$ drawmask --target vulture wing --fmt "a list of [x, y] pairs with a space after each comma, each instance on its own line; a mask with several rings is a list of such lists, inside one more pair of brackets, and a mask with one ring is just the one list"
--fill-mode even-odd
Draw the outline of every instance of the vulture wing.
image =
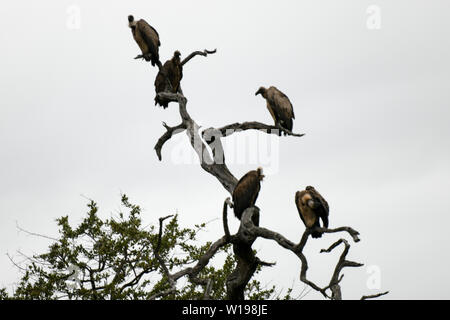
[[146, 23], [152, 30], [156, 35], [157, 39], [157, 44], [159, 48], [160, 45], [159, 35], [157, 31], [157, 30], [147, 23]]
[[140, 29], [143, 34], [144, 40], [145, 38], [148, 42], [152, 42], [158, 47], [160, 46], [159, 35], [157, 31], [149, 24], [143, 19], [140, 19], [137, 23], [137, 27]]
[[171, 60], [166, 69], [167, 71], [168, 77], [172, 87], [172, 91], [175, 93], [177, 92], [180, 85], [181, 77], [182, 79], [182, 74], [181, 65], [177, 64], [175, 61]]
[[305, 191], [300, 191], [296, 193], [295, 197], [295, 201], [298, 211], [300, 217], [303, 223], [306, 225], [306, 223], [303, 216], [302, 211], [301, 199], [305, 193]]
[[[163, 74], [166, 73], [167, 75], [169, 66], [172, 63], [169, 59], [163, 66], [163, 67], [158, 73], [155, 79], [154, 85], [156, 94], [166, 91], [167, 85], [167, 80], [165, 75]], [[155, 105], [158, 104], [164, 108], [164, 109], [168, 107], [168, 101], [164, 99], [159, 98], [156, 95], [155, 100]]]
[[137, 22], [137, 27], [139, 30], [143, 39], [146, 43], [152, 56], [152, 61], [156, 62], [159, 61], [159, 49], [160, 43], [159, 36], [156, 30], [145, 21], [145, 20], [142, 19]]
[[276, 113], [274, 111], [270, 102], [268, 100], [267, 102], [267, 108], [269, 111], [275, 123], [278, 122], [278, 118]]
[[[314, 226], [318, 223], [318, 219], [317, 214], [315, 208], [311, 207], [309, 203], [309, 200], [314, 200], [311, 194], [308, 190], [302, 190], [304, 191], [297, 192], [296, 195], [296, 203], [297, 207], [300, 217], [307, 228], [310, 228]], [[306, 197], [307, 202], [303, 203], [302, 202], [302, 198]]]
[[289, 99], [285, 94], [278, 90], [278, 89], [274, 88], [273, 101], [274, 104], [278, 110], [278, 112], [284, 116], [287, 119], [292, 118], [290, 119], [295, 119], [294, 110], [293, 112], [293, 107]]
[[309, 186], [308, 191], [317, 205], [315, 208], [317, 215], [321, 217], [325, 228], [328, 228], [328, 224], [329, 206], [327, 202], [315, 188]]
[[277, 119], [276, 122], [280, 122], [281, 125], [286, 129], [292, 131], [294, 114], [293, 108], [289, 98], [275, 87], [271, 86], [266, 92], [267, 100], [270, 104]]

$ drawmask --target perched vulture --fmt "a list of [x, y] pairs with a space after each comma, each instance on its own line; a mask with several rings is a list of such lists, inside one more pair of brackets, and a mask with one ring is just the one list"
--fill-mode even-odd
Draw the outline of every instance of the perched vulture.
[[287, 96], [275, 87], [272, 86], [267, 89], [263, 87], [258, 88], [260, 89], [254, 94], [256, 95], [261, 94], [265, 98], [267, 102], [267, 107], [276, 125], [278, 124], [282, 127], [292, 132], [293, 126], [293, 120], [295, 117], [292, 104]]
[[[180, 82], [183, 76], [181, 63], [180, 59], [180, 55], [181, 55], [179, 51], [175, 51], [172, 59], [165, 62], [165, 63], [157, 75], [154, 83], [155, 87], [156, 94], [162, 92], [167, 91], [175, 93], [178, 92], [180, 86]], [[168, 106], [169, 101], [168, 101], [157, 96], [155, 98], [155, 105], [160, 104], [165, 110]]]
[[129, 25], [132, 31], [133, 36], [135, 40], [140, 48], [142, 52], [143, 58], [147, 61], [151, 61], [152, 66], [155, 66], [155, 64], [159, 64], [159, 50], [160, 42], [158, 32], [144, 20], [142, 19], [136, 22], [133, 16], [129, 15], [128, 17]]
[[319, 218], [322, 218], [323, 228], [328, 228], [328, 223], [329, 207], [327, 201], [316, 191], [314, 187], [308, 186], [305, 190], [296, 192], [295, 201], [300, 217], [307, 228], [312, 228], [312, 238], [319, 238], [323, 235], [318, 231], [313, 229], [320, 228]]
[[[233, 205], [235, 216], [240, 220], [243, 213], [247, 208], [254, 206], [260, 190], [260, 181], [262, 181], [264, 177], [262, 168], [257, 168], [259, 169], [250, 171], [241, 178], [238, 182], [233, 192], [232, 199], [233, 197]], [[258, 221], [253, 221], [255, 225], [259, 225]]]

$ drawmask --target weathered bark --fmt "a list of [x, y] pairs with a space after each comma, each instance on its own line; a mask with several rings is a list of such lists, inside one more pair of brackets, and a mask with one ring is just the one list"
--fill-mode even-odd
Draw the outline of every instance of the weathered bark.
[[[257, 237], [246, 233], [246, 229], [243, 223], [241, 223], [238, 233], [232, 238], [233, 249], [237, 262], [236, 268], [228, 278], [227, 281], [227, 291], [228, 299], [233, 300], [244, 300], [244, 292], [246, 286], [257, 269], [258, 264], [258, 260], [252, 249], [252, 246]], [[250, 214], [259, 216], [259, 211], [258, 209], [250, 213]]]

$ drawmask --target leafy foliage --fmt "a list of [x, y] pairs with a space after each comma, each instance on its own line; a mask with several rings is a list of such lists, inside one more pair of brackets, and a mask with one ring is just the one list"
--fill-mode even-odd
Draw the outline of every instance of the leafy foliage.
[[[28, 264], [22, 268], [23, 275], [11, 298], [21, 299], [151, 299], [171, 287], [154, 253], [158, 240], [158, 230], [153, 226], [143, 227], [140, 207], [130, 203], [126, 195], [122, 195], [121, 203], [127, 213], [119, 213], [118, 217], [102, 220], [98, 215], [98, 205], [93, 201], [89, 202], [87, 215], [79, 225], [74, 227], [69, 224], [68, 215], [57, 219], [59, 238], [50, 245], [47, 252], [30, 257]], [[193, 265], [210, 248], [210, 241], [202, 245], [197, 245], [197, 234], [205, 228], [205, 224], [197, 225], [193, 228], [180, 228], [176, 214], [165, 226], [162, 234], [159, 254], [171, 273]], [[210, 262], [199, 274], [198, 279], [213, 279], [210, 299], [226, 299], [226, 280], [234, 268], [235, 261], [230, 244], [219, 250], [213, 260], [225, 257], [223, 264], [219, 269]], [[162, 295], [161, 299], [203, 299], [205, 288], [186, 277], [184, 285], [177, 284], [177, 292], [166, 295]], [[253, 280], [246, 288], [247, 299], [268, 299], [275, 291], [275, 287], [264, 290], [258, 280]], [[9, 299], [5, 289], [0, 289], [0, 299]]]

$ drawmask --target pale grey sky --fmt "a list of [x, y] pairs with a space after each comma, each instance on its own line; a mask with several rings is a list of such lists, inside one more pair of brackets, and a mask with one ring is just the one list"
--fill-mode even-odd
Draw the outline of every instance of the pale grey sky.
[[[54, 218], [68, 214], [72, 223], [78, 223], [86, 212], [84, 195], [97, 201], [103, 217], [108, 217], [118, 209], [121, 191], [128, 194], [131, 200], [144, 208], [144, 218], [147, 223], [156, 223], [159, 217], [179, 211], [181, 222], [187, 225], [219, 218], [223, 201], [227, 194], [217, 181], [195, 164], [181, 161], [180, 152], [189, 151], [184, 133], [169, 141], [163, 150], [163, 163], [157, 160], [153, 146], [164, 131], [161, 121], [175, 126], [180, 121], [175, 103], [165, 110], [153, 106], [154, 91], [153, 82], [158, 70], [143, 62], [132, 59], [140, 52], [127, 25], [127, 14], [145, 19], [157, 29], [161, 38], [160, 56], [164, 63], [177, 48], [185, 56], [194, 50], [217, 48], [217, 53], [207, 58], [197, 57], [186, 65], [182, 84], [192, 118], [205, 127], [226, 125], [238, 121], [254, 120], [272, 124], [264, 100], [253, 95], [259, 86], [275, 85], [290, 97], [295, 109], [294, 131], [307, 134], [303, 137], [269, 137], [261, 133], [242, 133], [226, 138], [228, 166], [237, 178], [261, 164], [269, 170], [257, 202], [261, 210], [261, 225], [281, 233], [293, 241], [298, 241], [304, 228], [294, 205], [294, 192], [308, 185], [314, 185], [330, 203], [330, 226], [350, 225], [361, 232], [361, 242], [353, 246], [348, 258], [367, 264], [362, 269], [344, 269], [343, 296], [350, 299], [385, 290], [392, 291], [386, 299], [448, 299], [450, 257], [447, 248], [450, 238], [446, 228], [449, 222], [450, 156], [449, 144], [450, 96], [450, 29], [448, 1], [349, 1], [132, 1], [18, 1], [2, 4], [0, 68], [0, 286], [12, 287], [19, 275], [6, 256], [20, 250], [29, 254], [42, 252], [49, 243], [17, 232], [16, 221], [26, 229], [52, 236], [58, 234]], [[300, 289], [298, 259], [267, 240], [258, 240], [254, 246], [263, 260], [277, 261], [277, 266], [262, 271], [258, 278], [265, 283]], [[310, 243], [306, 252], [310, 260], [309, 277], [322, 285], [331, 275], [338, 252], [328, 256], [319, 255], [317, 251], [330, 245], [337, 236], [326, 236]], [[253, 140], [271, 146], [271, 151], [253, 161], [249, 155], [239, 161], [236, 155], [243, 140], [244, 150], [254, 146]], [[381, 29], [371, 30], [366, 26], [369, 4], [381, 8]], [[381, 289], [367, 288], [367, 266], [376, 266], [381, 272]], [[222, 235], [220, 219], [211, 224], [203, 240], [215, 240]], [[71, 28], [71, 5], [80, 10], [80, 29]], [[230, 224], [234, 231], [239, 224], [231, 217]], [[322, 298], [312, 291], [307, 298]]]

